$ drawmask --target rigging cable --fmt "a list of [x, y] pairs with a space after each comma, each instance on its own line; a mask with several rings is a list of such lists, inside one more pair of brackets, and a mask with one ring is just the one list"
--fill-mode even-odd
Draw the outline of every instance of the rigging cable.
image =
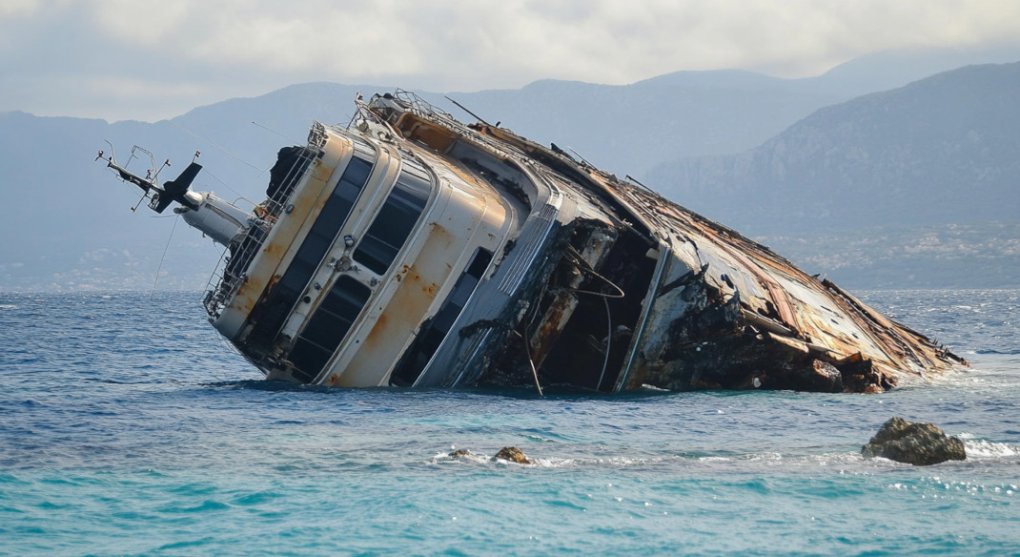
[[567, 252], [575, 263], [590, 275], [602, 281], [609, 286], [616, 290], [616, 294], [602, 292], [574, 289], [570, 289], [577, 293], [599, 296], [606, 298], [617, 299], [621, 299], [625, 297], [625, 291], [609, 279], [595, 271], [580, 255], [573, 247], [568, 246]]
[[567, 253], [575, 264], [584, 271], [608, 285], [617, 291], [617, 294], [576, 289], [569, 289], [577, 294], [586, 294], [600, 297], [603, 301], [607, 318], [607, 332], [605, 353], [601, 372], [596, 387], [597, 392], [600, 388], [602, 383], [608, 366], [608, 362], [612, 346], [612, 338], [613, 332], [611, 314], [608, 299], [620, 299], [625, 297], [625, 293], [623, 289], [607, 278], [595, 271], [587, 261], [572, 247], [568, 247]]
[[525, 347], [526, 356], [531, 370], [534, 383], [537, 392], [540, 397], [545, 397], [541, 386], [536, 367], [530, 352], [530, 337], [529, 328], [538, 314], [538, 307], [547, 290], [548, 284], [543, 284], [542, 290], [537, 298], [538, 302], [528, 311], [532, 316], [523, 322], [524, 334], [514, 331], [514, 333], [521, 337]]
[[527, 328], [525, 328], [525, 335], [520, 335], [524, 344], [527, 358], [531, 371], [537, 393], [540, 397], [544, 397], [543, 390], [539, 381], [537, 370], [534, 364], [530, 351], [530, 342], [527, 335]]
[[174, 218], [172, 226], [171, 231], [161, 257], [152, 288], [153, 292], [155, 291], [157, 286], [163, 264], [174, 234], [177, 222], [178, 222], [179, 218]]
[[[244, 159], [232, 151], [215, 141], [199, 134], [172, 119], [167, 122], [199, 140], [207, 142], [227, 155], [263, 174], [268, 173], [268, 169], [260, 168]], [[212, 174], [211, 170], [205, 169], [206, 173], [210, 175], [239, 198], [248, 202], [254, 204], [220, 178]]]
[[249, 162], [217, 142], [196, 132], [195, 132], [174, 120], [169, 120], [168, 122], [195, 138], [209, 143], [229, 156], [250, 167], [261, 173], [267, 173], [268, 169], [259, 168], [259, 167]]

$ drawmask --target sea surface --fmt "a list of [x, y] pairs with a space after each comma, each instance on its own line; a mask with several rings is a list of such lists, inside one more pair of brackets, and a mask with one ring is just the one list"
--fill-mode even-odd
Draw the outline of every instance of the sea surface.
[[[539, 398], [531, 392], [352, 390], [293, 387], [264, 381], [207, 323], [198, 293], [0, 294], [0, 555], [679, 555], [1020, 555], [1020, 290], [968, 291], [879, 291], [859, 293], [872, 305], [947, 344], [972, 362], [973, 370], [875, 395], [763, 392], [642, 393], [613, 396], [562, 393]], [[933, 422], [965, 440], [969, 459], [923, 468], [860, 456], [860, 447], [892, 416]], [[489, 461], [501, 446], [516, 445], [538, 463], [530, 466]], [[455, 449], [469, 449], [475, 456], [455, 459], [446, 455]]]

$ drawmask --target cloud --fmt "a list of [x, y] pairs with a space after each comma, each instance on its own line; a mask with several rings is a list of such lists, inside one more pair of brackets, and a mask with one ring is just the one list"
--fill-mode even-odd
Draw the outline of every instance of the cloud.
[[0, 19], [23, 17], [31, 15], [41, 7], [42, 2], [39, 0], [6, 0], [0, 4]]
[[108, 34], [127, 44], [139, 47], [153, 47], [168, 43], [178, 47], [183, 40], [191, 40], [185, 23], [190, 19], [199, 17], [203, 12], [212, 10], [197, 3], [184, 0], [170, 2], [151, 0], [102, 0], [86, 2], [89, 7], [88, 11], [94, 20], [98, 32]]
[[[853, 2], [808, 0], [652, 0], [625, 2], [614, 0], [434, 0], [430, 2], [307, 0], [224, 0], [213, 5], [197, 0], [154, 1], [150, 0], [5, 0], [0, 5], [0, 110], [17, 108], [71, 114], [86, 104], [101, 106], [102, 102], [88, 93], [118, 81], [131, 84], [120, 96], [133, 95], [139, 106], [153, 90], [163, 96], [151, 100], [165, 112], [172, 103], [166, 92], [181, 90], [179, 113], [201, 98], [210, 103], [226, 95], [252, 95], [300, 81], [380, 82], [409, 87], [470, 90], [519, 86], [536, 79], [555, 78], [622, 84], [677, 70], [742, 68], [789, 76], [812, 75], [857, 56], [884, 49], [978, 46], [1020, 38], [1020, 3], [1010, 0], [858, 0]], [[50, 78], [54, 84], [81, 81], [78, 97], [65, 90], [62, 105], [50, 93], [47, 107], [16, 105], [41, 96], [24, 88], [26, 83], [44, 84]]]

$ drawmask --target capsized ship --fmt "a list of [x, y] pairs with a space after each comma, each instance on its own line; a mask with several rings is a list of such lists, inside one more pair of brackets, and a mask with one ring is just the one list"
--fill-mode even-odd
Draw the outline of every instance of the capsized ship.
[[177, 214], [227, 249], [203, 302], [212, 325], [270, 379], [349, 387], [477, 387], [552, 386], [607, 392], [652, 388], [673, 390], [748, 388], [881, 392], [903, 380], [947, 371], [966, 362], [925, 336], [889, 319], [829, 281], [809, 276], [769, 249], [665, 199], [632, 179], [622, 180], [553, 145], [546, 147], [485, 121], [467, 125], [410, 93], [400, 91], [356, 100], [357, 115], [346, 127], [314, 123], [305, 146], [284, 147], [272, 169], [266, 199], [250, 213], [189, 186], [202, 167], [195, 161], [176, 179], [161, 185], [152, 176], [138, 177], [100, 153], [120, 177], [141, 187], [158, 213], [175, 201]]

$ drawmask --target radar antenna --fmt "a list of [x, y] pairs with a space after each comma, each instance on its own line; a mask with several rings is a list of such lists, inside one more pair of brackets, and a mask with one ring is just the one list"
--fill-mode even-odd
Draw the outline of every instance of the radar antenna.
[[484, 125], [488, 127], [499, 127], [499, 123], [495, 126], [494, 126], [473, 112], [457, 101], [448, 96], [443, 96], [459, 108], [463, 110], [473, 117], [479, 122]]
[[[121, 165], [117, 162], [113, 146], [108, 140], [106, 142], [110, 147], [110, 155], [106, 154], [104, 150], [99, 151], [95, 160], [104, 160], [107, 167], [113, 169], [121, 179], [136, 185], [143, 191], [143, 196], [139, 203], [146, 198], [150, 198], [149, 207], [158, 213], [162, 213], [173, 201], [194, 210], [198, 210], [198, 205], [194, 200], [187, 198], [188, 189], [202, 167], [195, 161], [200, 153], [196, 152], [193, 160], [176, 179], [167, 182], [161, 186], [158, 181], [159, 174], [167, 167], [172, 166], [168, 158], [160, 167], [156, 169], [155, 158], [150, 151], [137, 145], [132, 148], [128, 163]], [[127, 170], [128, 165], [137, 157], [139, 152], [148, 155], [150, 162], [150, 166], [144, 177]], [[138, 204], [132, 210], [137, 209]]]

